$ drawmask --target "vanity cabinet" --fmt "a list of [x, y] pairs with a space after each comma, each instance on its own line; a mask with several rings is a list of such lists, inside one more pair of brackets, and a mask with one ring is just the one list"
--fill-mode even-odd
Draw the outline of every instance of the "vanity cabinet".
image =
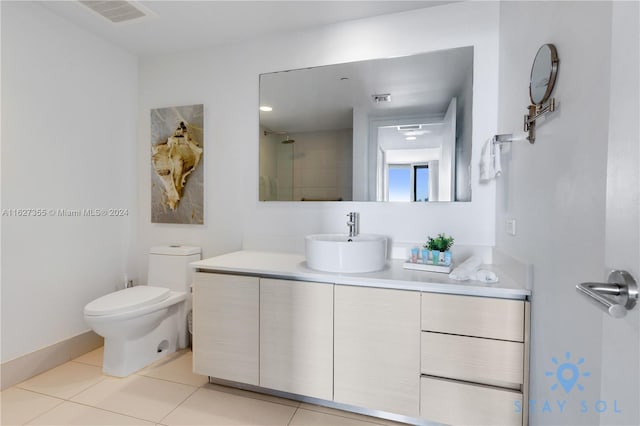
[[529, 309], [527, 300], [485, 296], [433, 293], [423, 289], [385, 288], [340, 283], [303, 281], [266, 277], [250, 276], [214, 271], [194, 273], [193, 298], [193, 372], [266, 393], [285, 392], [295, 399], [315, 398], [316, 402], [395, 419], [404, 416], [404, 421], [417, 423], [434, 422], [450, 425], [484, 424], [491, 425], [528, 425]]
[[195, 373], [227, 380], [255, 385], [259, 385], [259, 279], [255, 277], [197, 272], [194, 274], [193, 295], [193, 368]]
[[270, 279], [260, 279], [260, 386], [281, 391], [328, 400], [333, 400], [333, 284]]
[[529, 311], [527, 301], [428, 293], [422, 293], [420, 416], [429, 420], [452, 425], [475, 424], [508, 425], [521, 425], [527, 423], [526, 410], [528, 377]]
[[420, 293], [411, 291], [335, 285], [334, 402], [390, 412], [412, 417], [419, 417], [420, 376]]

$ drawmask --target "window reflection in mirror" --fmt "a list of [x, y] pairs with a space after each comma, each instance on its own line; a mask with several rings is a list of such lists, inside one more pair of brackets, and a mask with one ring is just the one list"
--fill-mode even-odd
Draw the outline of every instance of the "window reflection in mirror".
[[[473, 73], [473, 47], [464, 47], [397, 58], [372, 60], [265, 74], [260, 75], [259, 197], [261, 201], [395, 201], [411, 202], [471, 200], [470, 180]], [[402, 180], [396, 176], [402, 169], [404, 174]]]

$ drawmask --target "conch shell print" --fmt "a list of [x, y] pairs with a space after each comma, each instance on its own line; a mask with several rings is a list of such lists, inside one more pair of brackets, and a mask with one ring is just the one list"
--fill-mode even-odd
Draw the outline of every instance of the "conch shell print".
[[172, 210], [176, 210], [182, 196], [183, 189], [187, 181], [188, 176], [198, 167], [203, 151], [191, 137], [187, 127], [182, 120], [173, 135], [169, 137], [165, 143], [157, 144], [152, 146], [152, 161], [153, 167], [156, 173], [160, 178], [163, 184], [168, 207]]

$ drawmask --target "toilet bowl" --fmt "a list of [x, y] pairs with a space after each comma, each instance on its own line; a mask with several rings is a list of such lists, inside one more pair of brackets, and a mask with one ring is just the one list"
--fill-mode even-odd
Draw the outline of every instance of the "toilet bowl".
[[190, 309], [189, 289], [191, 278], [189, 263], [200, 259], [200, 249], [196, 247], [175, 246], [152, 247], [149, 257], [149, 285], [132, 287], [105, 295], [87, 304], [84, 309], [84, 317], [87, 324], [98, 334], [104, 337], [103, 373], [110, 375], [124, 377], [187, 345], [187, 315]]

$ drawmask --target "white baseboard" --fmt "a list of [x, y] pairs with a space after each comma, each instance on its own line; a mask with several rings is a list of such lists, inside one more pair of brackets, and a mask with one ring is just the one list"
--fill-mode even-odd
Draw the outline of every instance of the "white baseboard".
[[97, 348], [103, 345], [103, 338], [92, 331], [88, 331], [83, 333], [62, 341], [3, 363], [0, 366], [0, 390], [3, 390], [39, 374], [65, 363]]

